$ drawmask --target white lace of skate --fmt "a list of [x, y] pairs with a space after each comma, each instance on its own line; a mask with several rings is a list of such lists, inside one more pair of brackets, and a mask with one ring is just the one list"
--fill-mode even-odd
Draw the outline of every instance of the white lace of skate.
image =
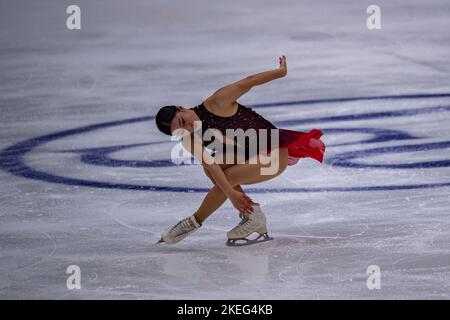
[[239, 226], [234, 227], [231, 231], [234, 231], [241, 228], [245, 228], [245, 225], [249, 223], [250, 221], [248, 216], [243, 214], [240, 214], [241, 220], [238, 225]]
[[177, 234], [181, 234], [187, 232], [191, 230], [195, 227], [188, 217], [178, 222], [171, 230], [171, 232], [173, 232]]
[[238, 225], [239, 225], [239, 226], [243, 224], [249, 220], [248, 216], [242, 213], [240, 213], [239, 216], [241, 219], [241, 220]]

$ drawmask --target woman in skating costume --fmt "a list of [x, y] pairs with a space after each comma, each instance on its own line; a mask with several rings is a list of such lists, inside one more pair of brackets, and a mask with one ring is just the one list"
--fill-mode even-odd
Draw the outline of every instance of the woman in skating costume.
[[[227, 245], [241, 245], [270, 240], [267, 232], [266, 219], [259, 205], [246, 195], [241, 185], [252, 185], [275, 178], [285, 171], [287, 166], [296, 164], [299, 159], [309, 157], [322, 163], [326, 146], [320, 139], [323, 133], [317, 129], [313, 129], [308, 132], [296, 131], [276, 128], [272, 123], [251, 109], [240, 104], [237, 99], [254, 87], [285, 76], [287, 72], [286, 56], [281, 56], [279, 60], [279, 68], [250, 76], [221, 88], [197, 106], [190, 108], [179, 106], [165, 106], [160, 109], [155, 120], [160, 131], [168, 135], [180, 136], [184, 147], [200, 162], [206, 175], [212, 181], [213, 185], [194, 214], [178, 222], [163, 233], [160, 242], [176, 243], [200, 228], [206, 218], [214, 212], [228, 199], [238, 211], [241, 219], [238, 225], [227, 233]], [[256, 234], [257, 238], [249, 239], [252, 234]], [[209, 153], [205, 148], [213, 150]], [[240, 139], [244, 132], [244, 139]]]

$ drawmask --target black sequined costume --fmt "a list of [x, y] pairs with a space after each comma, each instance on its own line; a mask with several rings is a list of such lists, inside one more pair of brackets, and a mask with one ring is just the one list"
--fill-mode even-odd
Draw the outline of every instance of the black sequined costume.
[[[303, 132], [276, 128], [271, 122], [264, 118], [253, 110], [238, 103], [238, 109], [236, 113], [229, 117], [224, 117], [216, 115], [209, 111], [203, 104], [190, 108], [195, 112], [202, 122], [202, 138], [207, 129], [217, 129], [226, 137], [226, 129], [242, 129], [245, 131], [249, 129], [255, 129], [258, 142], [257, 153], [271, 150], [271, 129], [277, 129], [279, 133], [279, 148], [288, 148], [289, 158], [289, 166], [297, 163], [300, 158], [311, 157], [322, 163], [325, 150], [325, 145], [320, 139], [323, 133], [317, 129], [312, 129], [309, 133]], [[259, 129], [268, 129], [266, 139], [267, 143], [267, 147], [260, 150], [261, 141], [261, 137]], [[251, 139], [247, 139], [244, 147], [245, 153], [245, 159], [248, 160], [253, 155], [252, 150], [249, 146]], [[212, 137], [211, 141], [207, 141], [203, 140], [205, 148], [214, 141], [215, 137]], [[227, 152], [225, 143], [222, 150], [214, 150], [217, 152]], [[238, 151], [239, 147], [235, 146], [234, 152]], [[236, 145], [236, 139], [234, 141]]]

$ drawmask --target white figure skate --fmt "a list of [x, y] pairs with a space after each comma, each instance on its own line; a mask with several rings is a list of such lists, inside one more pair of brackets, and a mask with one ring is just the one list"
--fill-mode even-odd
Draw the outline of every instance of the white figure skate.
[[159, 243], [166, 242], [164, 243], [173, 244], [178, 242], [197, 230], [202, 226], [196, 220], [194, 216], [191, 216], [180, 221], [173, 226], [169, 228], [162, 234], [161, 239], [157, 242]]
[[[253, 203], [253, 212], [249, 214], [240, 213], [241, 220], [239, 224], [227, 233], [228, 240], [225, 245], [232, 246], [240, 246], [249, 245], [257, 243], [272, 240], [274, 239], [268, 236], [266, 222], [266, 218], [261, 209], [259, 203]], [[254, 233], [256, 233], [259, 235], [254, 239], [247, 238]]]

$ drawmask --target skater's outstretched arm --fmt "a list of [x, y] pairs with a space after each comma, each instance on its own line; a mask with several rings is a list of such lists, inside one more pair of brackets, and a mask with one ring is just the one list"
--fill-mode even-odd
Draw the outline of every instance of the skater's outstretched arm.
[[220, 165], [216, 163], [214, 158], [206, 151], [200, 138], [195, 139], [195, 132], [182, 137], [182, 144], [184, 148], [192, 154], [193, 154], [197, 161], [199, 161], [205, 169], [211, 175], [218, 186], [233, 204], [233, 206], [241, 212], [250, 213], [252, 212], [252, 199], [248, 197], [245, 193], [237, 191], [228, 180]]
[[279, 66], [277, 69], [271, 70], [248, 76], [245, 78], [231, 84], [225, 86], [216, 91], [216, 92], [205, 100], [205, 103], [213, 108], [217, 108], [228, 107], [234, 103], [238, 98], [248, 92], [252, 87], [266, 83], [275, 79], [281, 78], [287, 75], [287, 71], [286, 58], [283, 54], [283, 56], [279, 57]]

